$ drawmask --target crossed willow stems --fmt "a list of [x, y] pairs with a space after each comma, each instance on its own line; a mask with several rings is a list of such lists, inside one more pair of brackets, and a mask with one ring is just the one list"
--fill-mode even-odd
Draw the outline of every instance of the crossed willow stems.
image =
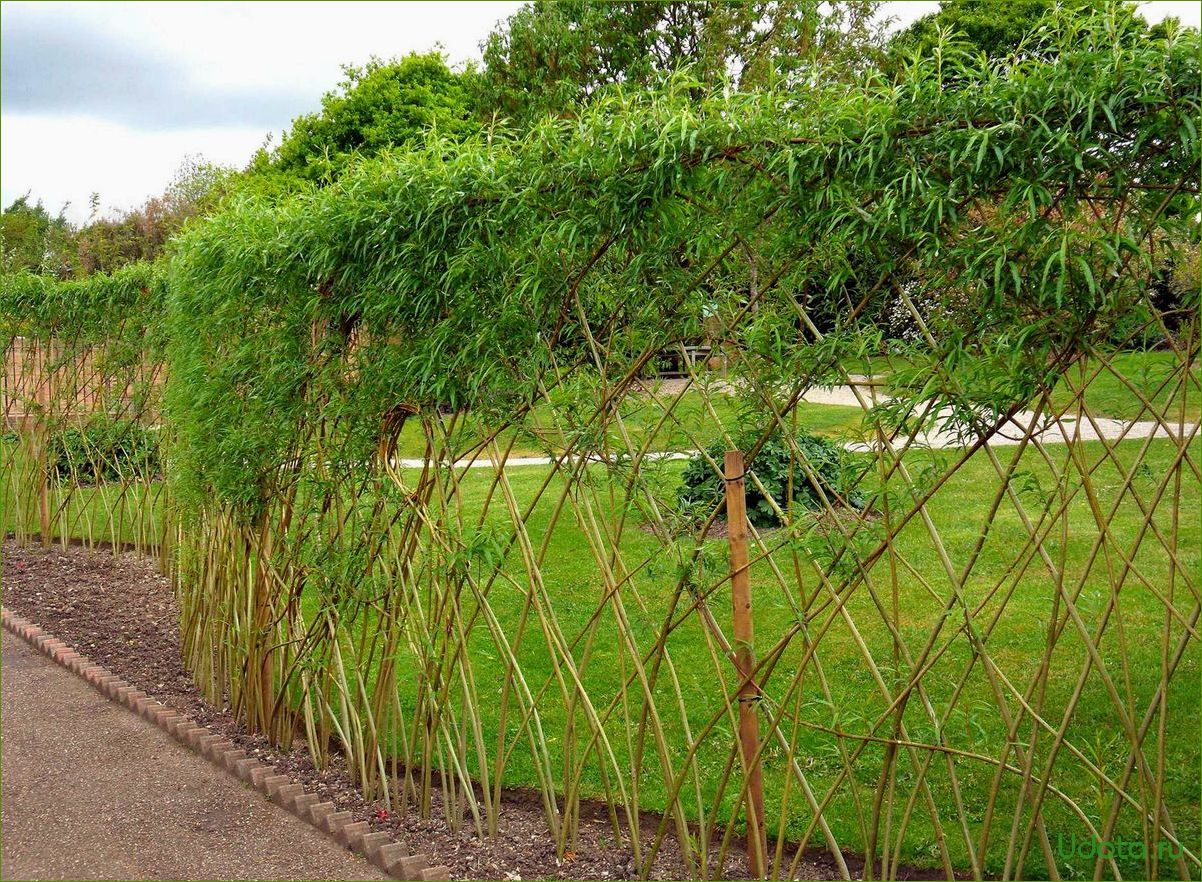
[[[141, 553], [156, 553], [176, 579], [186, 660], [211, 699], [227, 699], [248, 723], [286, 746], [300, 732], [320, 764], [338, 750], [366, 794], [496, 835], [510, 766], [523, 750], [561, 856], [574, 848], [585, 800], [602, 798], [614, 831], [646, 876], [670, 836], [689, 875], [716, 877], [734, 840], [746, 777], [732, 737], [737, 693], [721, 595], [730, 576], [706, 563], [708, 526], [681, 526], [665, 496], [653, 447], [665, 435], [701, 451], [707, 443], [679, 413], [693, 394], [729, 446], [737, 433], [714, 404], [727, 390], [689, 366], [689, 384], [673, 395], [633, 387], [652, 350], [616, 379], [598, 384], [595, 409], [583, 426], [555, 406], [555, 390], [582, 365], [553, 365], [541, 388], [548, 419], [536, 432], [554, 459], [531, 494], [515, 488], [508, 462], [522, 433], [469, 428], [467, 415], [419, 414], [427, 464], [420, 470], [400, 468], [388, 437], [379, 462], [343, 477], [328, 474], [339, 432], [319, 419], [297, 429], [296, 456], [280, 476], [278, 497], [258, 524], [248, 527], [216, 509], [186, 521], [174, 511], [166, 483], [133, 473], [82, 487], [73, 462], [65, 479], [48, 480], [45, 441], [52, 427], [79, 419], [81, 391], [106, 387], [103, 408], [129, 422], [158, 423], [160, 367], [106, 359], [104, 343], [19, 341], [27, 369], [5, 400], [31, 405], [4, 463], [17, 541], [122, 538]], [[984, 443], [1019, 408], [987, 420], [936, 474], [917, 475], [906, 457], [920, 450], [931, 400], [908, 400], [905, 432], [869, 419], [861, 468], [878, 519], [848, 518], [786, 430], [798, 481], [808, 481], [823, 500], [823, 512], [777, 511], [786, 527], [755, 536], [755, 594], [789, 612], [790, 624], [762, 639], [754, 678], [763, 694], [761, 760], [770, 760], [771, 875], [793, 877], [816, 838], [848, 879], [844, 848], [866, 854], [865, 875], [894, 878], [912, 856], [912, 831], [931, 836], [942, 871], [984, 875], [991, 854], [1007, 879], [1023, 875], [1033, 849], [1053, 879], [1061, 870], [1045, 818], [1053, 808], [1100, 842], [1113, 839], [1121, 817], [1134, 818], [1148, 846], [1145, 869], [1155, 879], [1166, 841], [1176, 876], [1197, 877], [1200, 858], [1178, 835], [1165, 798], [1169, 683], [1196, 643], [1200, 596], [1181, 543], [1183, 481], [1200, 479], [1186, 403], [1198, 394], [1196, 317], [1170, 340], [1176, 366], [1149, 395], [1097, 347], [1065, 354], [1060, 377], [1070, 399], [1054, 407], [1049, 388], [1031, 405], [1024, 435], [1009, 449]], [[1051, 589], [1042, 651], [1026, 682], [1009, 673], [989, 645], [1023, 579], [1036, 571]], [[973, 542], [956, 549], [937, 526], [931, 502], [969, 460], [983, 456], [997, 479]], [[573, 530], [596, 571], [592, 612], [573, 630], [566, 628], [547, 562], [555, 530]], [[1124, 615], [1121, 593], [1139, 588], [1162, 604], [1158, 669], [1151, 698], [1140, 704]], [[1102, 375], [1115, 378], [1170, 438], [1108, 439], [1085, 392]], [[814, 713], [813, 687], [832, 710], [838, 703], [822, 648], [835, 640], [850, 648], [870, 680], [857, 730]], [[820, 371], [783, 389], [746, 360], [736, 365], [742, 396], [770, 416], [764, 430], [798, 425], [798, 403]], [[950, 733], [976, 675], [1002, 736], [996, 754], [957, 746]], [[1100, 687], [1117, 725], [1118, 766], [1097, 755], [1071, 731], [1083, 698]], [[676, 637], [704, 645], [712, 691], [702, 710], [673, 656]], [[1008, 509], [1019, 519], [1022, 537], [998, 575], [979, 572], [997, 516]], [[901, 586], [906, 579], [943, 606], [920, 639], [905, 633]], [[819, 785], [803, 747], [803, 731], [822, 739], [834, 761]], [[615, 654], [619, 677], [611, 694], [588, 681], [599, 651]], [[1055, 486], [1032, 501], [1020, 480], [1034, 455]], [[327, 575], [314, 604], [307, 570], [325, 548], [342, 572]], [[898, 538], [909, 524], [919, 524], [934, 566], [916, 560]], [[636, 400], [659, 414], [649, 431], [632, 429], [621, 405]], [[642, 523], [657, 540], [653, 552], [635, 560], [625, 538]], [[1083, 598], [1101, 569], [1108, 589], [1102, 609], [1082, 613]], [[1091, 545], [1080, 567], [1067, 561], [1070, 536], [1089, 527]], [[1096, 784], [1098, 804], [1090, 807], [1064, 768], [1076, 768]], [[1172, 460], [1147, 487], [1146, 459], [1168, 443]], [[832, 553], [823, 559], [802, 547], [818, 520]], [[647, 828], [642, 791], [657, 786], [661, 820]], [[591, 339], [592, 367], [602, 379], [612, 375], [603, 346]], [[1116, 513], [1139, 509], [1135, 535], [1114, 532]], [[965, 766], [987, 772], [989, 785], [965, 792]], [[500, 684], [494, 720], [484, 713], [485, 681]], [[1058, 651], [1071, 636], [1084, 652], [1074, 670]], [[1056, 677], [1073, 682], [1060, 708], [1048, 703]], [[851, 809], [840, 833], [827, 818], [836, 801]], [[1121, 875], [1115, 860], [1098, 855], [1091, 873]], [[853, 379], [837, 362], [831, 368], [873, 410]], [[522, 599], [515, 617], [498, 597], [507, 591]], [[484, 469], [437, 466], [464, 459], [488, 463]], [[552, 731], [547, 708], [557, 702], [566, 710]], [[1040, 429], [1050, 423], [1067, 443], [1050, 443]], [[1101, 485], [1104, 468], [1112, 469], [1121, 486]], [[1098, 435], [1091, 448], [1080, 439], [1083, 425]], [[1088, 525], [1069, 523], [1083, 501]], [[945, 393], [956, 395], [956, 377], [945, 372]], [[915, 305], [905, 304], [936, 349]], [[533, 407], [513, 423], [534, 427]], [[871, 756], [872, 779], [856, 771]], [[666, 558], [677, 576], [663, 580]]]
[[[1061, 871], [1046, 817], [1072, 818], [1097, 841], [1110, 841], [1124, 816], [1142, 832], [1147, 876], [1160, 876], [1161, 842], [1171, 843], [1171, 873], [1196, 877], [1200, 858], [1179, 835], [1166, 800], [1169, 684], [1196, 642], [1200, 595], [1182, 547], [1184, 480], [1200, 481], [1187, 402], [1199, 392], [1197, 314], [1173, 334], [1161, 324], [1175, 367], [1151, 394], [1125, 376], [1110, 353], [1085, 343], [1056, 354], [1053, 373], [1069, 394], [1057, 407], [1047, 384], [1035, 400], [971, 419], [972, 438], [916, 474], [936, 398], [911, 396], [885, 421], [838, 360], [822, 362], [782, 387], [776, 373], [728, 346], [742, 399], [760, 416], [748, 479], [768, 498], [753, 458], [773, 429], [783, 429], [794, 481], [808, 482], [822, 503], [818, 513], [776, 507], [783, 529], [755, 536], [755, 601], [788, 614], [757, 648], [762, 749], [749, 759], [734, 746], [736, 679], [721, 597], [730, 577], [704, 540], [722, 506], [699, 526], [676, 517], [657, 440], [705, 451], [707, 439], [680, 416], [686, 395], [698, 395], [707, 419], [730, 449], [744, 432], [714, 406], [727, 391], [689, 365], [689, 384], [673, 396], [635, 387], [661, 341], [617, 369], [576, 294], [612, 236], [569, 286], [563, 308], [574, 311], [588, 342], [584, 361], [561, 365], [553, 347], [536, 402], [495, 426], [472, 425], [471, 414], [412, 411], [424, 438], [423, 468], [404, 469], [394, 453], [407, 419], [389, 420], [375, 461], [335, 474], [343, 438], [315, 398], [257, 522], [248, 524], [213, 505], [198, 513], [178, 510], [167, 482], [114, 465], [119, 479], [105, 479], [98, 449], [50, 470], [51, 432], [99, 411], [120, 422], [156, 426], [170, 454], [171, 421], [160, 419], [161, 355], [132, 360], [105, 340], [6, 340], [6, 417], [20, 443], [4, 447], [4, 481], [16, 540], [110, 540], [158, 556], [177, 586], [184, 657], [206, 694], [285, 747], [300, 733], [319, 764], [338, 752], [366, 794], [494, 836], [515, 763], [523, 750], [560, 856], [575, 849], [585, 799], [601, 798], [616, 839], [628, 843], [641, 876], [649, 874], [670, 833], [685, 873], [707, 879], [721, 874], [738, 824], [748, 761], [769, 764], [770, 874], [794, 877], [811, 843], [820, 839], [840, 875], [850, 879], [844, 848], [865, 855], [865, 876], [896, 878], [924, 835], [943, 871], [1021, 877], [1035, 848], [1051, 878]], [[859, 478], [875, 517], [850, 517], [794, 439], [803, 394], [834, 376], [854, 391], [866, 416]], [[1032, 572], [1051, 588], [1042, 651], [1024, 686], [989, 644]], [[961, 548], [938, 527], [935, 501], [969, 462], [984, 457], [996, 479], [973, 541]], [[1148, 593], [1164, 610], [1154, 691], [1141, 707], [1121, 598], [1135, 587]], [[1087, 399], [1087, 389], [1102, 376], [1115, 378], [1168, 438], [1108, 439]], [[591, 612], [571, 628], [567, 608], [580, 594], [556, 582], [552, 543], [557, 531], [570, 531], [591, 566]], [[1120, 770], [1073, 735], [1081, 702], [1099, 691], [1119, 730], [1108, 750], [1125, 753]], [[858, 715], [841, 706], [828, 665], [848, 646], [868, 681]], [[525, 435], [553, 458], [531, 491], [516, 487], [508, 463]], [[976, 712], [1001, 734], [996, 754], [954, 743], [952, 727]], [[1001, 514], [1015, 515], [1021, 537], [997, 574], [984, 566]], [[941, 608], [918, 636], [902, 611], [904, 580]], [[595, 377], [585, 418], [560, 405], [555, 394], [583, 372]], [[700, 644], [708, 658], [708, 695], [700, 695], [676, 661]], [[1025, 405], [1023, 436], [1008, 450], [986, 444]], [[1033, 494], [1021, 486], [1034, 459], [1055, 485]], [[630, 405], [655, 408], [655, 423], [640, 433], [622, 411]], [[933, 354], [940, 348], [904, 289], [899, 296]], [[937, 369], [942, 399], [955, 402], [962, 390], [954, 372]], [[1069, 539], [1087, 530], [1092, 541], [1081, 565], [1068, 560]], [[1167, 443], [1172, 459], [1146, 488], [1149, 458]], [[1106, 590], [1102, 609], [1081, 612], [1100, 570]], [[1097, 787], [1092, 808], [1067, 769], [1081, 770]], [[1098, 854], [1091, 874], [1121, 876], [1115, 857]], [[1114, 530], [1117, 514], [1139, 509], [1133, 537]], [[609, 689], [593, 672], [612, 654], [618, 677]], [[819, 343], [823, 335], [796, 301], [799, 324]], [[643, 526], [655, 538], [650, 553], [629, 540]], [[989, 700], [965, 709], [975, 679]], [[662, 813], [650, 830], [640, 810], [649, 805]], [[754, 297], [726, 325], [730, 340]], [[910, 527], [924, 540], [916, 551], [902, 540]], [[1049, 423], [1066, 443], [1049, 444], [1041, 430]], [[815, 771], [815, 742], [833, 759]], [[1081, 440], [1082, 425], [1095, 429], [1094, 448]], [[1084, 652], [1074, 669], [1068, 637]], [[1051, 700], [1066, 675], [1072, 689]]]

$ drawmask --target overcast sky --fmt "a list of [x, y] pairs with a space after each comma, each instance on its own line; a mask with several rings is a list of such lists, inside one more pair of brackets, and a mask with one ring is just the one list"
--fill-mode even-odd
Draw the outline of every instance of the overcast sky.
[[[373, 55], [388, 58], [441, 45], [453, 64], [479, 58], [479, 42], [521, 3], [499, 2], [326, 3], [322, 2], [174, 2], [0, 3], [0, 197], [5, 205], [28, 191], [54, 212], [68, 202], [67, 217], [78, 223], [87, 219], [90, 193], [99, 192], [104, 209], [133, 207], [162, 190], [187, 156], [200, 156], [212, 162], [242, 167], [270, 132], [278, 136], [296, 115], [318, 109], [320, 96], [339, 82], [343, 63], [362, 64]], [[1170, 14], [1198, 26], [1198, 2], [1151, 2], [1140, 7], [1151, 22]], [[900, 26], [938, 7], [936, 2], [882, 3], [882, 14], [896, 17]]]

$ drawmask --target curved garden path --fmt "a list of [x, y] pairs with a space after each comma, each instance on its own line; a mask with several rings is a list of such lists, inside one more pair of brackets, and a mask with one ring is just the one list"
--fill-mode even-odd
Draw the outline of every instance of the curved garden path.
[[[1114, 442], [1152, 438], [1171, 438], [1176, 441], [1182, 427], [1171, 423], [1166, 425], [1153, 420], [1125, 421], [1104, 417], [1080, 421], [1070, 418], [1052, 420], [1046, 417], [1039, 419], [1032, 411], [1020, 411], [988, 442], [991, 447], [1015, 446], [1021, 442], [1034, 422], [1033, 438], [1044, 444], [1061, 444], [1102, 440]], [[867, 378], [853, 376], [856, 387], [845, 385], [812, 388], [802, 396], [802, 401], [812, 404], [859, 408], [888, 401], [889, 397], [876, 392]], [[939, 429], [918, 434], [912, 448], [950, 449], [969, 445], [952, 433]], [[517, 456], [506, 459], [506, 467], [545, 466], [556, 461], [547, 456]], [[649, 453], [647, 459], [684, 460], [696, 455], [696, 451], [686, 450]], [[657, 385], [657, 395], [670, 396], [680, 391], [680, 380], [665, 380]], [[493, 464], [486, 456], [467, 460], [459, 460], [455, 466], [470, 468], [492, 468]], [[426, 462], [419, 458], [396, 459], [396, 465], [402, 468], [422, 468]], [[851, 451], [863, 452], [872, 449], [872, 445], [861, 442], [845, 442], [842, 446]], [[1192, 440], [1198, 436], [1198, 423], [1184, 423], [1184, 438]], [[942, 423], [949, 413], [945, 410], [937, 412], [936, 423]], [[894, 442], [899, 448], [905, 444], [906, 437]]]
[[178, 743], [161, 730], [98, 693], [86, 683], [3, 630], [2, 635], [2, 786], [0, 813], [3, 835], [0, 876], [5, 879], [388, 879], [365, 861]]

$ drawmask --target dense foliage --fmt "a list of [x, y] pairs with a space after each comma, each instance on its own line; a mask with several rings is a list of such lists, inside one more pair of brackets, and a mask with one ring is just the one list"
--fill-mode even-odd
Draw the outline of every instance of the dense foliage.
[[136, 421], [125, 419], [102, 418], [91, 420], [80, 426], [69, 426], [51, 435], [47, 441], [49, 466], [54, 479], [86, 486], [105, 481], [119, 483], [129, 481], [157, 479], [161, 477], [160, 451], [157, 434]]
[[17, 199], [0, 213], [0, 268], [5, 274], [27, 271], [59, 278], [70, 278], [74, 261], [70, 226], [62, 212], [55, 216], [51, 215], [40, 202], [30, 206], [28, 194]]
[[[1070, 0], [1059, 5], [1053, 0], [1011, 0], [1005, 3], [994, 0], [941, 0], [938, 11], [921, 17], [890, 41], [889, 51], [895, 57], [914, 52], [924, 59], [933, 59], [937, 51], [943, 51], [945, 38], [951, 36], [960, 51], [979, 53], [991, 58], [1004, 59], [1016, 53], [1047, 52], [1051, 47], [1044, 45], [1040, 31], [1046, 18], [1062, 15], [1084, 16], [1100, 8], [1090, 0]], [[1108, 8], [1115, 34], [1123, 39], [1137, 40], [1163, 37], [1170, 28], [1180, 27], [1176, 20], [1171, 19], [1151, 27], [1137, 13], [1135, 4], [1116, 4]]]
[[121, 341], [135, 360], [148, 351], [158, 351], [163, 342], [166, 295], [165, 265], [137, 262], [111, 274], [59, 282], [30, 272], [6, 276], [0, 292], [0, 313], [5, 333], [42, 338], [54, 337], [83, 344]]
[[808, 73], [821, 66], [824, 76], [844, 76], [867, 65], [883, 42], [879, 26], [873, 23], [877, 4], [860, 0], [820, 3], [810, 0], [761, 0], [742, 3], [670, 1], [594, 3], [582, 0], [529, 3], [494, 30], [482, 44], [484, 67], [478, 83], [478, 105], [485, 118], [499, 117], [523, 129], [545, 115], [571, 116], [607, 86], [658, 85], [664, 77], [686, 67], [696, 79], [696, 93], [722, 87], [731, 77], [743, 89], [807, 80]]
[[162, 194], [148, 198], [141, 206], [104, 215], [99, 214], [100, 193], [93, 193], [93, 214], [85, 224], [78, 227], [67, 220], [64, 209], [53, 218], [40, 203], [30, 207], [27, 196], [19, 198], [0, 215], [0, 245], [3, 256], [2, 270], [6, 273], [28, 272], [62, 280], [112, 273], [134, 263], [152, 263], [162, 257], [167, 243], [190, 219], [214, 212], [239, 178], [232, 170], [193, 158], [185, 159]]
[[[748, 464], [749, 475], [746, 481], [746, 500], [748, 520], [759, 528], [781, 527], [783, 513], [799, 510], [819, 511], [862, 508], [864, 500], [858, 492], [848, 455], [837, 443], [804, 430], [793, 433], [792, 442], [777, 428], [760, 446]], [[722, 462], [728, 443], [720, 438], [704, 452], [691, 458], [683, 471], [677, 497], [682, 511], [703, 521], [722, 503], [725, 492], [724, 476], [712, 464]], [[761, 439], [757, 435], [736, 439], [736, 448], [749, 450]]]
[[[978, 380], [958, 394], [968, 420], [976, 408], [1002, 414], [1029, 399], [1060, 360], [1124, 315], [1136, 290], [1116, 283], [1174, 197], [1195, 200], [1197, 35], [1100, 52], [1110, 20], [1098, 18], [1094, 30], [1067, 19], [1062, 60], [1001, 66], [973, 58], [918, 70], [900, 87], [869, 78], [861, 85], [694, 97], [689, 79], [657, 93], [615, 91], [572, 122], [545, 121], [521, 143], [476, 140], [455, 149], [439, 141], [362, 166], [327, 188], [280, 204], [248, 199], [183, 239], [172, 269], [175, 403], [196, 489], [255, 504], [267, 498], [306, 411], [323, 399], [344, 418], [347, 462], [362, 461], [396, 402], [512, 413], [531, 403], [552, 367], [588, 363], [609, 374], [629, 369], [643, 355], [697, 335], [706, 302], [733, 317], [749, 294], [749, 263], [727, 244], [754, 230], [761, 283], [754, 314], [737, 329], [751, 356], [798, 365], [850, 333], [891, 299], [890, 276], [918, 272], [932, 290], [957, 290], [956, 324], [937, 330], [957, 361], [980, 365]], [[798, 308], [810, 313], [843, 314], [821, 345]], [[584, 325], [623, 330], [603, 356], [593, 350]], [[634, 302], [617, 292], [646, 291]]]
[[927, 57], [939, 44], [941, 31], [950, 32], [972, 49], [991, 57], [1007, 57], [1026, 42], [1044, 18], [1056, 5], [1054, 0], [1017, 0], [1005, 3], [990, 2], [986, 0], [942, 0], [938, 11], [921, 17], [894, 39], [894, 49], [916, 49]]
[[[760, 661], [755, 675], [770, 822], [803, 853], [820, 839], [842, 876], [848, 848], [867, 855], [881, 876], [898, 876], [911, 859], [979, 877], [1068, 872], [1047, 843], [1060, 829], [1188, 844], [1163, 864], [1123, 862], [1123, 875], [1191, 875], [1196, 824], [1177, 811], [1197, 739], [1181, 740], [1181, 686], [1197, 663], [1196, 535], [1179, 515], [1196, 492], [1197, 297], [1161, 309], [1152, 295], [1163, 244], [1197, 235], [1199, 35], [1172, 29], [1134, 41], [1111, 6], [1086, 17], [1056, 8], [1040, 27], [1045, 52], [995, 59], [945, 43], [937, 64], [908, 55], [904, 74], [815, 66], [805, 89], [784, 79], [761, 89], [711, 89], [702, 73], [676, 72], [655, 89], [611, 82], [566, 114], [533, 114], [521, 135], [437, 133], [350, 163], [321, 187], [241, 192], [172, 239], [166, 260], [66, 284], [27, 274], [5, 277], [0, 303], [4, 340], [43, 346], [49, 371], [94, 357], [113, 374], [166, 360], [165, 405], [137, 408], [143, 425], [161, 424], [169, 504], [141, 515], [170, 564], [183, 612], [183, 653], [208, 695], [280, 744], [300, 730], [319, 764], [336, 745], [367, 792], [432, 812], [434, 790], [482, 835], [498, 832], [503, 786], [536, 787], [559, 856], [572, 850], [584, 797], [603, 797], [637, 874], [650, 875], [664, 836], [674, 830], [684, 874], [715, 878], [739, 813], [742, 759], [730, 742], [739, 685], [724, 621], [730, 570], [675, 521], [680, 450], [739, 446], [780, 474], [808, 474], [875, 517], [854, 519], [822, 493], [806, 500], [833, 517], [789, 519], [755, 563]], [[1028, 429], [1007, 452], [991, 445], [1013, 416], [1087, 427], [1089, 371], [1125, 380], [1112, 350], [1158, 330], [1167, 378], [1135, 400], [1159, 437], [1053, 447]], [[888, 400], [862, 402], [861, 469], [836, 471], [830, 445], [793, 434], [804, 394], [837, 383], [862, 394], [851, 370], [890, 361]], [[708, 376], [690, 377], [709, 436], [699, 439], [684, 399], [641, 387], [647, 365], [702, 338], [726, 359], [721, 391], [740, 405], [730, 419]], [[23, 511], [48, 534], [55, 500], [16, 453]], [[75, 404], [67, 395], [20, 438], [26, 452]], [[913, 331], [890, 345], [879, 324], [891, 310], [907, 315]], [[528, 443], [550, 461], [507, 468]], [[930, 503], [950, 488], [960, 494], [950, 514]], [[953, 441], [932, 449], [929, 428]]]
[[345, 67], [345, 80], [321, 99], [321, 112], [299, 116], [275, 149], [259, 151], [249, 168], [253, 176], [325, 182], [340, 174], [354, 158], [374, 156], [385, 149], [419, 144], [428, 134], [456, 139], [478, 131], [478, 124], [474, 122], [470, 91], [473, 74], [452, 72], [439, 53], [413, 54], [388, 63], [373, 59], [363, 67]]

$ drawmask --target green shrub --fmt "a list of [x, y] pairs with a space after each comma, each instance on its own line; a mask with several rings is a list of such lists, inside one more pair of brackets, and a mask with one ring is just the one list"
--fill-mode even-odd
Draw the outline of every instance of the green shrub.
[[[761, 447], [749, 465], [767, 493], [781, 510], [787, 510], [791, 472], [794, 503], [808, 510], [819, 510], [826, 506], [803, 466], [807, 463], [830, 504], [845, 503], [855, 509], [863, 509], [864, 499], [855, 489], [846, 452], [835, 442], [803, 430], [798, 431], [795, 437], [800, 457], [795, 459], [779, 428]], [[724, 482], [705, 456], [698, 454], [690, 459], [683, 473], [678, 494], [678, 505], [683, 512], [701, 518], [707, 517], [724, 493]], [[781, 526], [781, 522], [775, 510], [756, 482], [748, 479], [746, 483], [748, 520], [758, 528]], [[707, 449], [708, 457], [721, 465], [727, 445], [720, 439]], [[749, 435], [736, 440], [742, 450], [749, 451], [759, 435]]]
[[156, 432], [134, 421], [104, 418], [80, 427], [73, 426], [53, 434], [48, 441], [48, 469], [52, 478], [84, 485], [105, 482], [117, 482], [127, 479], [157, 479], [161, 474], [159, 442]]

